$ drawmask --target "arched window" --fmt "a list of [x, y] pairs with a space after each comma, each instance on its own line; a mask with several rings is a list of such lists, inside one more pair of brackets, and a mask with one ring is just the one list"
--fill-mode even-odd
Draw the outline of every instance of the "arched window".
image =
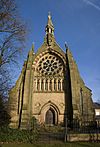
[[41, 89], [43, 92], [44, 88], [44, 83], [42, 78], [41, 83]]
[[45, 89], [46, 90], [48, 90], [48, 80], [46, 78]]
[[49, 86], [49, 90], [52, 90], [52, 80], [50, 80]]
[[61, 82], [59, 78], [58, 83], [58, 89], [60, 92], [61, 88]]
[[54, 79], [54, 90], [58, 89], [57, 88], [56, 85], [57, 87], [56, 83], [56, 79]]

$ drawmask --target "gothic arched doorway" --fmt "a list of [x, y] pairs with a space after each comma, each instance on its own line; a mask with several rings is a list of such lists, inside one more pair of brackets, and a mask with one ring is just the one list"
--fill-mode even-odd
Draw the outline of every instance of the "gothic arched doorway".
[[54, 125], [55, 123], [55, 114], [54, 110], [50, 108], [46, 113], [45, 118], [45, 123], [50, 125]]

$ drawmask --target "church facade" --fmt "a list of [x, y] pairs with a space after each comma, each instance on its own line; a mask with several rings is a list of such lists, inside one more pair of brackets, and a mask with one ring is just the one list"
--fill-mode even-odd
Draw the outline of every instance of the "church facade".
[[56, 42], [54, 34], [54, 27], [50, 15], [48, 15], [48, 20], [45, 29], [46, 34], [43, 43], [36, 53], [34, 53], [34, 48], [33, 44], [32, 47], [28, 54], [27, 61], [24, 62], [23, 68], [21, 73], [14, 87], [10, 90], [9, 95], [9, 104], [11, 119], [10, 127], [17, 128], [27, 128], [30, 126], [30, 122], [33, 116], [41, 124], [54, 125], [58, 125], [63, 124], [65, 119], [69, 120], [70, 122], [74, 119], [85, 121], [94, 119], [94, 113], [91, 90], [87, 87], [85, 85], [79, 73], [77, 65], [74, 59], [70, 50], [67, 45], [65, 45], [66, 51], [65, 53]]

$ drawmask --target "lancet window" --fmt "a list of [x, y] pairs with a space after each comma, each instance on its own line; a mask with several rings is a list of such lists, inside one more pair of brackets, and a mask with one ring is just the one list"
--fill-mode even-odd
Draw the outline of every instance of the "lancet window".
[[56, 87], [57, 83], [56, 84], [56, 79], [54, 79], [54, 91], [56, 91]]
[[50, 80], [49, 86], [49, 90], [52, 91], [52, 80]]
[[45, 88], [46, 92], [48, 89], [48, 80], [46, 78]]
[[61, 82], [62, 81], [58, 80], [58, 89], [60, 92], [61, 88]]
[[64, 87], [63, 89], [64, 86], [63, 81], [63, 79], [53, 79], [55, 78], [51, 79], [45, 79], [41, 78], [37, 79], [35, 77], [34, 82], [34, 91], [42, 91], [40, 92], [49, 91], [56, 91], [54, 92], [59, 91], [63, 91]]
[[42, 78], [41, 83], [41, 89], [43, 92], [44, 88], [44, 82]]

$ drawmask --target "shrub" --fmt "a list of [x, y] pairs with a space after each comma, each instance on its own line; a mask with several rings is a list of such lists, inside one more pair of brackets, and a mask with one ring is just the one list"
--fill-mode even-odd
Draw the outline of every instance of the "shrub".
[[39, 134], [37, 130], [26, 130], [12, 129], [7, 127], [4, 127], [0, 128], [0, 141], [5, 142], [23, 142], [32, 143], [36, 141], [37, 141], [38, 137]]

